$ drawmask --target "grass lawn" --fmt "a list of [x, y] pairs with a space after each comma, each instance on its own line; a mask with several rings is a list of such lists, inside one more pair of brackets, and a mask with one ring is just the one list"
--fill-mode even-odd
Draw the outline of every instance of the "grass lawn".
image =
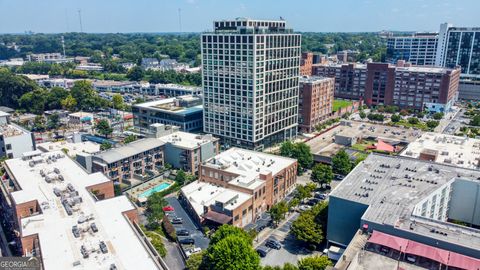
[[411, 124], [406, 120], [401, 119], [398, 123], [394, 123], [394, 125], [401, 126], [403, 126], [407, 128], [411, 128], [410, 127], [419, 129], [423, 131], [428, 131], [429, 129], [426, 124], [420, 121], [418, 124]]
[[333, 110], [334, 112], [339, 110], [339, 109], [347, 107], [353, 104], [351, 103], [353, 102], [346, 100], [334, 100], [333, 103]]

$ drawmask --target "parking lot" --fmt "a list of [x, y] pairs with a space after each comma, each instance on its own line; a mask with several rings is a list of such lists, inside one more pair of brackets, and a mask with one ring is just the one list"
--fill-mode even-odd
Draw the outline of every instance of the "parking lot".
[[299, 213], [294, 213], [286, 222], [274, 230], [274, 232], [259, 245], [257, 247], [261, 246], [265, 246], [266, 241], [269, 239], [274, 239], [280, 242], [282, 246], [279, 250], [273, 249], [269, 249], [269, 251], [265, 257], [261, 258], [261, 265], [281, 266], [288, 262], [294, 264], [296, 264], [298, 260], [306, 256], [312, 255], [312, 252], [306, 249], [293, 235], [289, 234], [291, 224], [299, 217]]
[[166, 198], [167, 202], [174, 208], [174, 211], [169, 213], [169, 216], [175, 216], [179, 218], [183, 219], [182, 224], [174, 224], [175, 229], [177, 230], [181, 229], [185, 229], [189, 231], [190, 235], [188, 236], [178, 236], [179, 241], [184, 238], [190, 238], [194, 239], [196, 247], [200, 247], [202, 250], [207, 248], [209, 243], [209, 239], [205, 236], [201, 230], [193, 221], [185, 210], [181, 205], [177, 198], [170, 197]]

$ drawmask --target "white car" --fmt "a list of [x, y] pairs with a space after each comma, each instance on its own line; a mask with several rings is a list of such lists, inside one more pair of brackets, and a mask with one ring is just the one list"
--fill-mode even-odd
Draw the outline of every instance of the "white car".
[[311, 206], [307, 205], [302, 205], [298, 207], [299, 211], [305, 211], [311, 209]]
[[195, 248], [187, 250], [185, 253], [186, 256], [189, 257], [192, 255], [201, 251], [201, 248], [197, 247], [195, 247]]

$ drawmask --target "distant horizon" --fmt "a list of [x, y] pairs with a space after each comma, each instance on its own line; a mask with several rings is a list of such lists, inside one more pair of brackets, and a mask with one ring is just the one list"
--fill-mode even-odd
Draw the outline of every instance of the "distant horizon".
[[[0, 35], [29, 35], [44, 34], [49, 35], [49, 34], [53, 35], [60, 34], [167, 34], [165, 35], [177, 34], [181, 35], [185, 34], [201, 34], [204, 32], [173, 32], [175, 31], [169, 32], [78, 32], [72, 31], [74, 32], [35, 32], [31, 33], [21, 32], [16, 33], [12, 32], [3, 32], [5, 33], [0, 32]], [[353, 34], [370, 33], [377, 33], [385, 31], [395, 33], [425, 33], [425, 31], [393, 30], [380, 30], [376, 31], [338, 31], [334, 32], [322, 31], [293, 31], [299, 33], [334, 33], [332, 34], [339, 33]], [[432, 32], [438, 32], [437, 30]]]
[[49, 34], [74, 32], [97, 33], [177, 33], [181, 32], [198, 33], [212, 29], [212, 22], [216, 20], [233, 19], [240, 17], [259, 19], [272, 19], [285, 18], [287, 26], [299, 32], [340, 33], [362, 33], [377, 32], [389, 29], [401, 29], [391, 31], [406, 32], [433, 32], [438, 30], [441, 23], [449, 22], [457, 26], [480, 26], [480, 18], [477, 13], [480, 8], [480, 0], [411, 0], [395, 1], [373, 0], [347, 0], [335, 2], [312, 0], [291, 1], [285, 0], [264, 0], [260, 1], [250, 0], [227, 1], [211, 0], [141, 0], [133, 2], [126, 0], [108, 0], [98, 1], [92, 0], [72, 1], [50, 0], [0, 0], [0, 10], [4, 11], [0, 17], [0, 34], [20, 34], [26, 31]]

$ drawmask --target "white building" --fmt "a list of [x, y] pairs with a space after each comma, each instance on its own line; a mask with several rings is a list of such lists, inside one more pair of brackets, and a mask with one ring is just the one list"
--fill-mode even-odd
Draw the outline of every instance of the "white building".
[[298, 117], [298, 92], [300, 68], [301, 35], [293, 33], [291, 29], [286, 28], [286, 22], [282, 20], [278, 21], [256, 20], [240, 18], [235, 20], [214, 22], [214, 32], [204, 32], [201, 38], [203, 87], [204, 91], [204, 132], [213, 134], [221, 138], [226, 146], [237, 146], [253, 149], [262, 149], [266, 146], [295, 137], [297, 133]]
[[392, 36], [387, 39], [387, 62], [395, 63], [399, 60], [404, 60], [413, 64], [414, 65], [426, 65], [433, 66], [435, 63], [438, 35], [437, 33], [417, 33], [410, 36]]
[[1, 201], [4, 210], [1, 215], [9, 221], [6, 226], [18, 234], [14, 252], [27, 256], [35, 256], [40, 259], [43, 269], [51, 270], [80, 269], [162, 269], [154, 256], [154, 249], [148, 247], [149, 243], [145, 242], [135, 224], [138, 220], [137, 208], [124, 196], [113, 197], [113, 182], [100, 173], [89, 174], [61, 152], [43, 153], [36, 151], [19, 158], [5, 161], [7, 181], [1, 181], [2, 192]]
[[0, 111], [0, 157], [16, 158], [21, 156], [22, 153], [31, 151], [35, 150], [34, 138], [32, 133], [17, 125], [10, 123], [9, 116], [11, 116], [7, 113]]

